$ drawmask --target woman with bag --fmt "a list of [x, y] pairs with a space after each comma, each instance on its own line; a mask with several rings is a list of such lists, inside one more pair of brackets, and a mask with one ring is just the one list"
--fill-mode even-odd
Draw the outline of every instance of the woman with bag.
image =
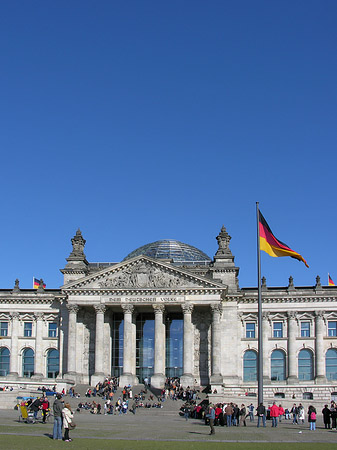
[[308, 421], [310, 424], [310, 429], [311, 431], [315, 431], [316, 429], [316, 409], [313, 407], [315, 406], [310, 405], [308, 411]]
[[65, 403], [64, 407], [62, 411], [63, 421], [63, 426], [65, 431], [64, 434], [64, 441], [67, 442], [71, 442], [72, 440], [69, 436], [69, 429], [71, 429], [75, 428], [75, 427], [72, 421], [74, 415], [71, 409], [71, 407], [69, 403]]

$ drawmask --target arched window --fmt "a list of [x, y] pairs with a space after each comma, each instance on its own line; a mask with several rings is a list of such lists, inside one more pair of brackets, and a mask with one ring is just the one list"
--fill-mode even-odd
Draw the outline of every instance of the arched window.
[[337, 350], [335, 349], [328, 349], [326, 353], [326, 378], [329, 380], [337, 380]]
[[31, 377], [34, 373], [34, 359], [35, 359], [33, 350], [29, 348], [25, 348], [23, 352], [22, 367], [23, 365], [23, 376], [26, 377]]
[[285, 380], [286, 376], [286, 358], [285, 353], [281, 350], [277, 349], [272, 352], [271, 359], [271, 380], [274, 381], [280, 381]]
[[311, 351], [307, 349], [303, 349], [299, 352], [298, 359], [298, 376], [299, 380], [310, 380], [314, 379], [313, 355]]
[[255, 351], [251, 350], [247, 350], [244, 354], [243, 361], [243, 381], [257, 381], [257, 354]]
[[59, 372], [59, 351], [55, 349], [52, 349], [48, 351], [47, 358], [47, 377], [50, 378], [55, 378], [58, 376]]
[[4, 347], [3, 346], [0, 350], [0, 376], [7, 376], [10, 370], [10, 353], [8, 348]]

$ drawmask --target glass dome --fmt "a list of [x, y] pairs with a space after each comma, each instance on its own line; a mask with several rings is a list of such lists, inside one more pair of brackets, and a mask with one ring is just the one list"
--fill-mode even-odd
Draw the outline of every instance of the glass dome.
[[187, 264], [194, 264], [199, 263], [203, 264], [211, 262], [211, 259], [205, 253], [193, 246], [174, 240], [166, 239], [168, 240], [161, 240], [147, 244], [135, 250], [126, 256], [123, 261], [141, 255], [145, 255], [155, 259], [172, 259], [174, 263]]

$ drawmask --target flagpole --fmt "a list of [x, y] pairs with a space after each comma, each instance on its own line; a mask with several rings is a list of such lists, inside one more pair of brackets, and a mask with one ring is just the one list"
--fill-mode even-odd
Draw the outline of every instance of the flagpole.
[[262, 321], [262, 306], [261, 283], [261, 264], [260, 243], [260, 239], [259, 224], [260, 220], [259, 213], [259, 202], [256, 202], [257, 229], [257, 246], [258, 282], [258, 404], [263, 403], [263, 344]]

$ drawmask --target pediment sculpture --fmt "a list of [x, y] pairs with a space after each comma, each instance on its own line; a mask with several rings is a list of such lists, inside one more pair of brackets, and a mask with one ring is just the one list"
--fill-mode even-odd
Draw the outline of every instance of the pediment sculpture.
[[172, 273], [165, 272], [161, 269], [152, 265], [148, 265], [141, 261], [137, 264], [128, 267], [124, 267], [122, 271], [115, 272], [108, 274], [106, 278], [98, 282], [99, 287], [104, 288], [162, 288], [185, 287], [195, 287], [197, 286], [196, 282], [191, 281], [184, 277], [183, 276]]

